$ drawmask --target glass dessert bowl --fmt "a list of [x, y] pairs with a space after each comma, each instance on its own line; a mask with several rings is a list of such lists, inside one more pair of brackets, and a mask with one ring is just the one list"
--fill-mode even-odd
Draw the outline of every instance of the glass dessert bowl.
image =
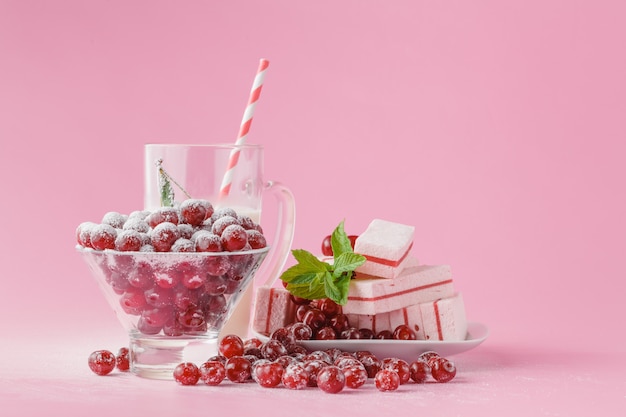
[[233, 311], [241, 296], [253, 280], [256, 272], [269, 251], [269, 247], [258, 249], [234, 252], [125, 252], [113, 250], [96, 250], [78, 245], [77, 249], [91, 270], [105, 297], [130, 337], [131, 372], [142, 377], [157, 379], [172, 379], [172, 372], [179, 363], [186, 361], [197, 362], [204, 361], [215, 352], [219, 333]]

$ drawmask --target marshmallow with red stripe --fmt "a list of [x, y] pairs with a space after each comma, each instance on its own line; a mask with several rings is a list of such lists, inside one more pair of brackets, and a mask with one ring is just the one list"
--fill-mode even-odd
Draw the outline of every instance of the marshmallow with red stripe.
[[363, 233], [359, 235], [355, 242], [354, 252], [362, 255], [366, 258], [366, 262], [357, 268], [355, 272], [359, 273], [384, 278], [396, 278], [402, 271], [405, 267], [406, 262], [413, 243], [415, 227], [384, 220], [374, 219]]
[[350, 326], [355, 327], [360, 329], [364, 328], [372, 330], [376, 335], [382, 331], [388, 331], [393, 332], [399, 325], [406, 325], [415, 332], [417, 339], [425, 339], [422, 327], [422, 319], [420, 305], [413, 305], [389, 312], [372, 315], [347, 314]]
[[434, 301], [420, 304], [421, 318], [422, 318], [423, 338], [427, 340], [435, 340], [458, 341], [466, 339], [467, 331], [467, 322], [464, 304], [461, 293], [457, 293], [450, 297], [438, 299]]
[[454, 291], [450, 265], [416, 265], [417, 261], [409, 256], [409, 266], [397, 277], [393, 279], [388, 279], [365, 276], [357, 274], [355, 279], [351, 280], [348, 291], [347, 303], [343, 307], [344, 314], [360, 314], [371, 315], [389, 312], [410, 306], [453, 296]]
[[295, 322], [295, 314], [296, 306], [290, 293], [285, 289], [281, 287], [274, 287], [262, 286], [257, 289], [255, 303], [254, 315], [252, 325], [253, 330], [262, 334], [269, 335], [279, 328], [285, 327], [289, 324]]

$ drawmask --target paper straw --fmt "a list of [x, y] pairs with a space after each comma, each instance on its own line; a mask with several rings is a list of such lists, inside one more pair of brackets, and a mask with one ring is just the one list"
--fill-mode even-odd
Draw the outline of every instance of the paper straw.
[[[235, 145], [239, 146], [245, 144], [252, 122], [256, 104], [259, 99], [264, 81], [266, 70], [269, 65], [269, 61], [265, 59], [261, 59], [259, 65], [250, 93], [249, 99], [242, 119], [237, 139]], [[228, 165], [220, 189], [220, 197], [224, 197], [229, 194], [232, 183], [233, 173], [239, 160], [240, 148], [234, 148], [230, 154]]]

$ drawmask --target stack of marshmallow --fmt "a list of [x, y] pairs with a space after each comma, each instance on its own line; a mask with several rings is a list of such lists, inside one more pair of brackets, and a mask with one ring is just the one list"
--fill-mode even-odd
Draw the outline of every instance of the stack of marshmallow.
[[[347, 304], [343, 306], [343, 313], [347, 315], [351, 326], [358, 328], [370, 328], [375, 334], [385, 330], [393, 331], [398, 326], [404, 324], [409, 326], [420, 340], [465, 340], [467, 331], [467, 323], [462, 295], [454, 290], [450, 267], [446, 265], [420, 265], [415, 257], [410, 254], [414, 236], [414, 227], [387, 221], [375, 219], [356, 240], [354, 251], [365, 256], [366, 262], [358, 268], [349, 288]], [[267, 334], [294, 321], [295, 309], [287, 291], [282, 288], [260, 287], [257, 292], [253, 329], [257, 332]]]

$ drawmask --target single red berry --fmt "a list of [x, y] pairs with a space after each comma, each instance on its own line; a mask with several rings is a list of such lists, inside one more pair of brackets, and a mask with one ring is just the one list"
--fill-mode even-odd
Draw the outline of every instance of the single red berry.
[[427, 363], [425, 359], [421, 358], [416, 359], [418, 360], [413, 361], [410, 365], [410, 375], [412, 380], [417, 383], [424, 383], [427, 379], [428, 376], [431, 372], [430, 368]]
[[308, 360], [304, 361], [304, 367], [309, 376], [309, 380], [308, 381], [307, 386], [312, 387], [317, 387], [317, 376], [319, 371], [328, 365], [325, 361], [319, 360], [313, 359], [315, 360]]
[[264, 358], [273, 361], [280, 357], [288, 354], [287, 348], [279, 341], [275, 339], [270, 339], [261, 346], [261, 352]]
[[347, 387], [354, 389], [358, 388], [364, 385], [368, 378], [368, 374], [365, 368], [362, 364], [359, 363], [346, 366], [347, 367], [342, 368], [345, 378], [345, 382]]
[[434, 379], [438, 382], [444, 383], [448, 382], [454, 378], [456, 374], [456, 367], [453, 362], [441, 357], [441, 358], [435, 360], [431, 368], [431, 373]]
[[393, 339], [400, 340], [416, 340], [416, 335], [415, 333], [409, 326], [405, 325], [400, 325], [395, 328], [395, 329], [393, 333]]
[[286, 367], [282, 375], [282, 382], [285, 387], [289, 389], [296, 390], [304, 389], [308, 386], [309, 378], [309, 374], [305, 368], [304, 364], [297, 362], [291, 364]]
[[381, 364], [383, 369], [388, 369], [393, 371], [397, 373], [400, 379], [400, 385], [407, 383], [410, 379], [410, 369], [409, 364], [405, 361], [401, 359], [397, 358], [384, 358]]
[[224, 216], [220, 217], [215, 220], [212, 225], [211, 231], [218, 236], [222, 236], [223, 231], [230, 225], [239, 225], [239, 222], [237, 218], [229, 215]]
[[316, 331], [314, 339], [317, 340], [332, 340], [337, 339], [337, 335], [335, 331], [332, 327], [329, 326], [325, 326]]
[[161, 207], [153, 212], [149, 214], [146, 218], [146, 220], [153, 229], [160, 224], [166, 222], [172, 223], [176, 225], [179, 223], [179, 214], [176, 208], [172, 207]]
[[171, 248], [174, 243], [179, 237], [179, 232], [177, 227], [175, 223], [169, 222], [162, 222], [157, 225], [154, 228], [151, 235], [151, 243], [157, 252], [168, 252]]
[[90, 236], [90, 240], [91, 246], [95, 249], [100, 250], [111, 249], [115, 249], [115, 240], [117, 236], [117, 230], [111, 226], [106, 224], [98, 224], [91, 228]]
[[253, 229], [246, 229], [247, 237], [247, 241], [250, 245], [252, 249], [259, 249], [263, 248], [267, 246], [266, 238], [262, 233], [257, 230]]
[[194, 364], [190, 362], [185, 362], [177, 365], [174, 370], [173, 374], [175, 381], [182, 385], [195, 385], [199, 381], [200, 377], [200, 372], [198, 367]]
[[101, 221], [102, 224], [107, 224], [117, 229], [122, 229], [124, 224], [128, 218], [128, 216], [114, 211], [105, 213]]
[[225, 366], [226, 376], [230, 381], [238, 383], [243, 383], [251, 378], [251, 371], [252, 365], [250, 361], [246, 358], [242, 356], [235, 356], [228, 358]]
[[195, 226], [199, 226], [207, 217], [207, 211], [209, 203], [205, 200], [191, 199], [187, 199], [181, 203], [180, 208], [180, 217], [183, 222]]
[[326, 256], [333, 256], [333, 252], [331, 242], [331, 236], [329, 235], [323, 239], [321, 249], [323, 255]]
[[317, 386], [325, 392], [333, 394], [342, 391], [345, 386], [345, 376], [343, 372], [339, 367], [332, 365], [325, 367], [318, 372], [317, 377]]
[[371, 354], [364, 354], [359, 359], [361, 363], [362, 363], [366, 370], [369, 378], [374, 378], [377, 373], [381, 370], [382, 366], [381, 362], [375, 355]]
[[223, 251], [221, 240], [220, 236], [217, 235], [207, 230], [202, 230], [195, 232], [192, 236], [192, 241], [195, 242], [195, 250], [198, 252], [219, 252]]
[[226, 358], [230, 358], [236, 356], [242, 356], [244, 353], [244, 342], [238, 335], [230, 334], [223, 337], [220, 341], [218, 345], [218, 350], [220, 354]]
[[130, 368], [130, 360], [129, 349], [125, 347], [123, 347], [118, 350], [118, 352], [116, 356], [116, 366], [119, 371], [128, 371]]
[[228, 251], [233, 252], [242, 250], [247, 245], [248, 241], [248, 235], [245, 229], [241, 226], [237, 224], [233, 224], [226, 227], [223, 231], [221, 235], [222, 242], [222, 246]]
[[91, 370], [98, 375], [103, 376], [108, 374], [114, 370], [116, 366], [116, 359], [115, 355], [111, 352], [107, 350], [98, 350], [91, 353], [88, 359], [88, 364]]
[[400, 378], [397, 373], [389, 369], [380, 369], [375, 376], [375, 385], [378, 390], [383, 392], [388, 391], [393, 391], [398, 389], [400, 384]]
[[260, 386], [267, 388], [272, 388], [278, 386], [281, 382], [284, 371], [284, 366], [277, 362], [270, 362], [268, 361], [254, 367], [255, 379]]
[[141, 234], [135, 230], [129, 229], [127, 230], [123, 230], [118, 232], [115, 240], [115, 249], [119, 251], [139, 251], [143, 244], [143, 240]]
[[226, 376], [226, 372], [224, 364], [220, 361], [216, 360], [210, 360], [203, 363], [199, 368], [200, 378], [205, 384], [213, 386], [218, 385], [224, 380]]
[[307, 325], [301, 322], [297, 322], [292, 324], [289, 328], [290, 332], [294, 335], [295, 340], [309, 340], [312, 338], [313, 332], [311, 328]]

